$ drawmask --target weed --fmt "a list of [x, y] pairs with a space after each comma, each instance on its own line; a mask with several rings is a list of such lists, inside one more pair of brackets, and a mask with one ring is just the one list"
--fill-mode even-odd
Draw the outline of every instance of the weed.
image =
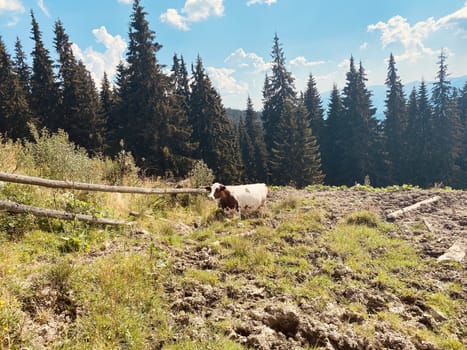
[[349, 215], [346, 220], [346, 223], [350, 225], [363, 225], [369, 227], [377, 227], [378, 223], [378, 220], [375, 214], [369, 211], [359, 211], [361, 212], [354, 213]]
[[190, 269], [186, 271], [185, 272], [184, 276], [185, 276], [187, 282], [195, 282], [204, 284], [208, 284], [212, 286], [216, 286], [219, 282], [219, 279], [216, 273], [211, 271], [202, 270], [194, 269]]
[[163, 350], [213, 350], [217, 349], [230, 350], [241, 350], [245, 348], [229, 339], [221, 339], [219, 340], [215, 340], [200, 342], [202, 341], [192, 341], [178, 342], [177, 344], [167, 345], [163, 346]]

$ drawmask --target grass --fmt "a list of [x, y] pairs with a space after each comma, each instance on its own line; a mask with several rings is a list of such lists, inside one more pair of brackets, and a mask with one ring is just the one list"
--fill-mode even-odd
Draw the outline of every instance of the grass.
[[[379, 324], [407, 339], [420, 339], [444, 349], [461, 349], [462, 324], [457, 321], [465, 311], [464, 286], [459, 283], [431, 280], [428, 273], [439, 266], [420, 257], [409, 241], [392, 236], [399, 228], [382, 220], [369, 210], [351, 213], [331, 229], [327, 227], [329, 219], [321, 203], [295, 195], [272, 204], [258, 216], [243, 220], [229, 219], [219, 214], [214, 203], [201, 196], [156, 197], [126, 194], [90, 193], [45, 189], [29, 186], [0, 183], [0, 198], [9, 198], [22, 203], [101, 216], [115, 217], [135, 221], [134, 228], [102, 227], [80, 223], [0, 213], [0, 348], [11, 349], [31, 348], [82, 349], [143, 349], [158, 348], [170, 350], [213, 349], [244, 349], [240, 342], [229, 336], [235, 326], [250, 318], [249, 310], [258, 311], [273, 303], [288, 302], [298, 307], [307, 306], [305, 317], [318, 318], [325, 314], [333, 315], [342, 332], [350, 330], [375, 345]], [[45, 139], [31, 155], [20, 155], [21, 144], [0, 144], [0, 170], [32, 174], [74, 174], [75, 179], [86, 179], [91, 175], [80, 171], [92, 167], [92, 182], [113, 181], [135, 185], [162, 186], [157, 182], [142, 182], [132, 172], [117, 180], [112, 170], [117, 166], [109, 160], [91, 161], [82, 153], [67, 146], [58, 147], [59, 152], [76, 152], [72, 158], [79, 164], [68, 170], [59, 160], [49, 163], [52, 168], [42, 169], [51, 146], [64, 141], [64, 134], [50, 144]], [[447, 319], [438, 321], [436, 329], [429, 329], [413, 319], [407, 320], [390, 308], [396, 300], [415, 300], [429, 310], [442, 314]], [[173, 309], [174, 299], [187, 290], [203, 294], [214, 290], [216, 300], [211, 306], [201, 305], [199, 314], [183, 311], [188, 325], [177, 324], [178, 311]], [[368, 306], [365, 293], [385, 296], [390, 295], [376, 312]], [[38, 337], [39, 329], [54, 326], [56, 334], [46, 342]], [[204, 267], [197, 258], [200, 251], [207, 251], [216, 264]], [[462, 272], [462, 264], [443, 264], [443, 268]], [[417, 222], [411, 230], [426, 234], [426, 228]], [[381, 191], [368, 186], [346, 190]], [[411, 190], [409, 185], [385, 190]], [[332, 190], [324, 187], [311, 187], [306, 190]], [[318, 349], [304, 343], [303, 349]], [[203, 316], [208, 310], [213, 316]]]

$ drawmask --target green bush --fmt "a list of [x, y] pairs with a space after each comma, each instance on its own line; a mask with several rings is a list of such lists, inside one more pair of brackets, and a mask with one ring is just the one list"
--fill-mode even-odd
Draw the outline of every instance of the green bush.
[[213, 184], [214, 176], [213, 172], [207, 165], [204, 161], [200, 160], [195, 162], [192, 170], [190, 171], [189, 176], [191, 183], [193, 187], [201, 187]]
[[101, 179], [100, 167], [96, 166], [96, 160], [90, 158], [85, 150], [79, 147], [70, 141], [67, 133], [60, 129], [56, 134], [50, 134], [45, 128], [40, 132], [33, 129], [32, 132], [35, 142], [26, 142], [20, 161], [24, 168], [28, 169], [30, 173], [35, 171], [38, 176], [54, 179], [89, 182], [98, 181]]

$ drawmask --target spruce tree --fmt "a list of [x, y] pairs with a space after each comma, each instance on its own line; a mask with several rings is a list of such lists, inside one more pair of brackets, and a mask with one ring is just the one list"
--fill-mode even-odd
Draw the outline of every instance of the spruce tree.
[[459, 103], [460, 116], [463, 127], [464, 139], [463, 137], [462, 149], [460, 157], [460, 161], [461, 175], [462, 180], [459, 184], [459, 188], [467, 189], [467, 82], [463, 85], [463, 89], [460, 92], [459, 100], [458, 105]]
[[164, 156], [167, 161], [166, 171], [175, 177], [186, 176], [193, 166], [193, 154], [197, 145], [191, 142], [191, 138], [193, 129], [189, 121], [189, 90], [188, 79], [184, 62], [182, 58], [180, 59], [175, 55], [173, 59], [171, 87], [169, 97], [169, 105], [168, 118], [166, 123], [165, 132], [160, 141], [164, 146]]
[[326, 177], [325, 182], [330, 185], [340, 185], [344, 183], [345, 179], [345, 173], [344, 162], [346, 138], [347, 126], [342, 99], [339, 91], [336, 85], [334, 83], [328, 108], [327, 117], [325, 123], [326, 131], [325, 133], [326, 137], [322, 145], [322, 153], [323, 167]]
[[313, 135], [309, 123], [309, 114], [301, 98], [295, 106], [293, 101], [287, 100], [286, 99], [280, 120], [278, 131], [279, 131], [280, 141], [276, 141], [272, 149], [270, 162], [272, 171], [277, 174], [274, 183], [280, 185], [292, 185], [301, 188], [313, 183], [322, 183], [323, 177], [321, 170], [321, 161], [316, 138]]
[[54, 42], [59, 60], [59, 67], [60, 89], [62, 96], [60, 110], [61, 118], [57, 126], [67, 132], [71, 140], [91, 152], [99, 152], [103, 151], [104, 125], [105, 121], [101, 120], [98, 113], [99, 103], [98, 93], [93, 80], [83, 63], [76, 60], [71, 47], [71, 43], [61, 21], [56, 21], [54, 30], [55, 36]]
[[419, 185], [418, 173], [421, 165], [420, 162], [420, 155], [422, 151], [422, 145], [421, 140], [423, 139], [420, 116], [417, 103], [417, 92], [415, 86], [411, 92], [408, 99], [406, 108], [407, 116], [406, 143], [407, 147], [405, 151], [408, 162], [405, 173], [406, 175], [405, 183], [415, 184]]
[[127, 69], [124, 63], [120, 62], [116, 67], [115, 86], [112, 95], [112, 112], [108, 115], [106, 131], [106, 143], [109, 155], [115, 156], [123, 149], [128, 149], [125, 147], [126, 131], [124, 126], [125, 124], [127, 104], [122, 102], [122, 97], [128, 95], [128, 78]]
[[432, 163], [434, 151], [433, 138], [434, 133], [433, 122], [433, 111], [429, 100], [428, 89], [426, 84], [423, 79], [418, 90], [417, 99], [417, 119], [415, 127], [419, 129], [419, 133], [415, 135], [420, 137], [412, 140], [418, 144], [416, 150], [418, 154], [417, 158], [419, 165], [416, 169], [417, 174], [415, 183], [423, 187], [427, 187], [430, 183], [433, 184], [432, 167]]
[[465, 123], [467, 123], [467, 82], [466, 82], [460, 92], [459, 100], [458, 105], [459, 103], [460, 115], [461, 121], [466, 125]]
[[29, 131], [27, 123], [31, 120], [31, 115], [25, 92], [21, 84], [19, 76], [15, 74], [10, 55], [8, 54], [2, 38], [0, 36], [0, 132], [12, 139], [15, 140], [29, 136]]
[[104, 153], [110, 155], [112, 154], [111, 141], [113, 137], [112, 133], [115, 131], [110, 128], [110, 121], [114, 112], [114, 97], [110, 82], [108, 76], [105, 71], [101, 83], [99, 93], [99, 104], [98, 117], [103, 123], [103, 134], [104, 140], [103, 147]]
[[437, 75], [437, 80], [433, 85], [431, 101], [433, 106], [433, 145], [434, 145], [432, 166], [433, 172], [432, 180], [435, 182], [441, 182], [447, 185], [455, 186], [458, 176], [459, 168], [458, 164], [461, 153], [462, 141], [462, 126], [460, 116], [460, 112], [458, 108], [457, 99], [452, 96], [452, 88], [448, 76], [445, 51], [442, 51], [439, 57], [439, 69]]
[[23, 47], [19, 38], [17, 38], [15, 44], [15, 55], [13, 61], [13, 66], [15, 74], [17, 75], [21, 86], [28, 101], [30, 101], [31, 89], [31, 69], [27, 62], [26, 54], [23, 49]]
[[192, 142], [198, 144], [198, 148], [195, 153], [195, 158], [203, 160], [213, 171], [216, 177], [217, 181], [227, 183], [235, 183], [239, 181], [241, 176], [241, 158], [237, 134], [231, 121], [227, 116], [220, 97], [212, 85], [211, 81], [204, 69], [201, 58], [198, 56], [193, 72], [193, 77], [191, 87], [190, 110], [190, 122], [193, 128], [192, 138]]
[[45, 47], [42, 40], [42, 34], [39, 29], [39, 26], [32, 11], [31, 10], [32, 26], [32, 35], [35, 45], [31, 55], [33, 60], [31, 80], [31, 109], [33, 114], [37, 119], [39, 127], [45, 127], [51, 131], [57, 131], [60, 124], [61, 115], [59, 113], [59, 108], [61, 104], [61, 97], [59, 92], [58, 85], [55, 80], [53, 69], [53, 63], [50, 57], [49, 51]]
[[389, 60], [386, 82], [387, 90], [385, 104], [386, 108], [385, 113], [384, 130], [385, 152], [388, 162], [388, 172], [389, 182], [393, 184], [402, 184], [406, 180], [405, 173], [407, 164], [406, 153], [406, 142], [408, 138], [405, 133], [407, 127], [406, 104], [403, 88], [400, 78], [397, 73], [394, 56], [391, 54]]
[[242, 181], [246, 183], [250, 183], [257, 182], [255, 179], [255, 171], [256, 169], [254, 161], [254, 149], [252, 141], [246, 127], [243, 117], [240, 117], [238, 125], [238, 135], [242, 162], [244, 169], [242, 175]]
[[324, 111], [322, 107], [321, 97], [318, 91], [314, 77], [310, 73], [309, 77], [306, 90], [304, 94], [304, 102], [307, 109], [309, 113], [310, 124], [313, 134], [316, 138], [320, 147], [325, 139], [324, 131], [325, 133], [324, 118]]
[[[294, 79], [291, 73], [286, 70], [286, 59], [277, 34], [275, 34], [273, 48], [271, 53], [272, 61], [272, 70], [271, 77], [266, 76], [263, 91], [263, 111], [262, 116], [265, 141], [269, 156], [272, 151], [272, 149], [280, 140], [280, 135], [283, 131], [279, 129], [279, 124], [284, 125], [280, 118], [286, 115], [283, 111], [287, 100], [293, 104], [296, 100], [296, 94], [294, 84]], [[278, 169], [277, 166], [270, 166], [272, 181], [281, 177], [281, 174], [277, 173], [272, 169]], [[269, 160], [273, 159], [269, 157]]]
[[374, 184], [378, 184], [375, 180], [376, 175], [377, 149], [374, 148], [377, 137], [377, 122], [374, 116], [375, 110], [372, 105], [371, 100], [371, 92], [366, 89], [366, 76], [362, 64], [360, 63], [358, 72], [355, 67], [353, 57], [350, 58], [350, 68], [347, 74], [347, 83], [344, 92], [343, 104], [345, 112], [346, 124], [347, 128], [345, 137], [346, 141], [344, 156], [344, 162], [346, 173], [343, 184], [352, 185], [356, 182], [363, 183], [366, 176], [370, 176]]
[[268, 178], [268, 168], [266, 144], [265, 144], [262, 126], [257, 114], [254, 110], [251, 98], [248, 95], [245, 119], [245, 126], [248, 137], [251, 140], [253, 152], [251, 156], [252, 161], [251, 168], [245, 165], [245, 170], [248, 174], [252, 182], [266, 182]]
[[120, 135], [124, 137], [125, 145], [132, 153], [137, 163], [145, 173], [154, 174], [165, 174], [167, 163], [161, 138], [167, 123], [169, 109], [168, 105], [167, 92], [169, 88], [169, 78], [164, 75], [156, 58], [156, 54], [162, 46], [155, 41], [155, 33], [149, 29], [149, 24], [146, 18], [146, 13], [139, 0], [135, 0], [133, 4], [129, 32], [129, 42], [127, 54], [128, 66], [120, 70], [118, 107], [117, 128], [121, 131]]

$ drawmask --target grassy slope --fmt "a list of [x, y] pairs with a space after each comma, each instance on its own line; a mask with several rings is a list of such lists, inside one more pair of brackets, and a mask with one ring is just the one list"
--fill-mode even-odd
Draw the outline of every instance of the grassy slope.
[[[0, 349], [29, 349], [214, 349], [273, 348], [310, 349], [331, 346], [338, 349], [381, 348], [465, 349], [465, 271], [463, 264], [447, 263], [441, 267], [433, 259], [422, 256], [409, 241], [396, 234], [400, 229], [397, 225], [384, 222], [372, 211], [355, 211], [335, 222], [324, 202], [304, 195], [308, 191], [289, 193], [283, 189], [272, 189], [272, 199], [261, 215], [243, 220], [228, 220], [218, 213], [213, 203], [199, 196], [159, 197], [74, 192], [42, 189], [22, 185], [0, 184], [0, 197], [40, 206], [135, 220], [135, 227], [120, 229], [0, 213]], [[0, 152], [0, 168], [11, 172], [15, 147], [10, 144]], [[431, 234], [422, 227], [417, 227], [418, 234]], [[162, 186], [159, 182], [136, 185]], [[274, 191], [282, 191], [282, 196], [274, 196]], [[78, 176], [79, 168], [70, 174]], [[435, 275], [441, 269], [444, 276]], [[452, 275], [464, 278], [448, 278]]]

